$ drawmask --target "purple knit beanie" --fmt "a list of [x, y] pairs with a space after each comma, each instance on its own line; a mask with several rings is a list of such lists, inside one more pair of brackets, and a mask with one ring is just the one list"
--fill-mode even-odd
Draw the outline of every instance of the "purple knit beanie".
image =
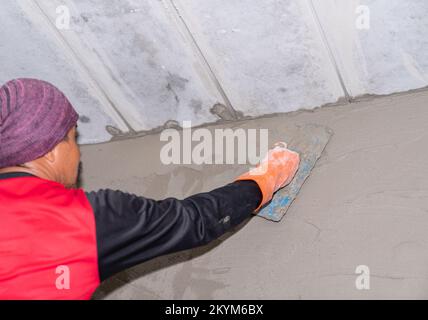
[[0, 88], [0, 168], [23, 164], [41, 157], [50, 151], [60, 142], [64, 139], [70, 129], [77, 124], [78, 115], [63, 93], [53, 85], [44, 81], [33, 79], [16, 79], [8, 82]]

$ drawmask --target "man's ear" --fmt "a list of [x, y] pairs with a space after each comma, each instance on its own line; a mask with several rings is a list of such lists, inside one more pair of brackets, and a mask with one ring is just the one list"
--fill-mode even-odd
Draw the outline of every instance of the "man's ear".
[[49, 163], [54, 163], [56, 161], [59, 147], [58, 149], [59, 144], [57, 144], [54, 148], [43, 156]]

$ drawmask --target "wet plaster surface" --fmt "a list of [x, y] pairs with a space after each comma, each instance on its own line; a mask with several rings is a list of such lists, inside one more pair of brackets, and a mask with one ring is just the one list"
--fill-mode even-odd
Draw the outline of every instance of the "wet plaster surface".
[[[321, 158], [282, 221], [278, 224], [255, 216], [236, 229], [207, 246], [154, 259], [119, 274], [102, 285], [93, 297], [100, 299], [260, 299], [421, 298], [428, 298], [428, 107], [428, 91], [411, 94], [379, 98], [344, 106], [320, 108], [314, 111], [304, 111], [266, 118], [233, 123], [234, 128], [267, 128], [280, 135], [281, 128], [310, 123], [325, 125], [334, 130], [334, 135]], [[83, 147], [84, 174], [83, 185], [87, 190], [102, 188], [116, 188], [158, 199], [170, 196], [183, 197], [220, 186], [231, 181], [240, 172], [224, 166], [164, 166], [160, 164], [159, 153], [162, 145], [157, 134], [137, 139]], [[370, 267], [370, 290], [357, 290], [355, 270], [360, 264]]]

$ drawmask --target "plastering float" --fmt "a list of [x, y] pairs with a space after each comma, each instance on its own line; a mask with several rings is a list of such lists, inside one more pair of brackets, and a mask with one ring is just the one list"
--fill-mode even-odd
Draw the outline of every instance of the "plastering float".
[[286, 141], [289, 149], [298, 152], [300, 156], [300, 163], [299, 168], [293, 180], [285, 187], [276, 192], [271, 202], [266, 205], [259, 211], [258, 216], [265, 218], [269, 220], [279, 222], [283, 217], [294, 200], [297, 196], [302, 186], [310, 174], [317, 161], [321, 156], [323, 151], [327, 145], [333, 133], [331, 129], [327, 127], [313, 124], [309, 124], [301, 126], [297, 126], [297, 130], [293, 130], [293, 136]]

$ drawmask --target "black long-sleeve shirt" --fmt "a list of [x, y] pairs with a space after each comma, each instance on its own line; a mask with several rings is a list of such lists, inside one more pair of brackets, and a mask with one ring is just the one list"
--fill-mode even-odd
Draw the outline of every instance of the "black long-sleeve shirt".
[[191, 196], [183, 200], [172, 198], [158, 201], [118, 191], [108, 190], [87, 193], [87, 197], [92, 206], [95, 215], [99, 261], [100, 276], [102, 280], [122, 270], [158, 256], [191, 248], [206, 244], [220, 236], [233, 227], [238, 225], [251, 215], [261, 201], [261, 193], [257, 184], [251, 181], [238, 181], [206, 193], [202, 193]]
[[[127, 193], [108, 189], [85, 193], [94, 214], [99, 277], [101, 281], [120, 271], [159, 256], [207, 244], [250, 217], [261, 201], [262, 195], [258, 185], [252, 181], [238, 181], [205, 193], [197, 194], [182, 200], [171, 198], [158, 201]], [[14, 188], [19, 188], [19, 180], [24, 184], [34, 184], [28, 194], [33, 196], [40, 188], [34, 180], [19, 179], [13, 183]], [[1, 182], [11, 178], [34, 177], [30, 174], [23, 173], [0, 174], [0, 197], [2, 189]], [[45, 191], [36, 196], [38, 202], [55, 203]], [[3, 184], [6, 200], [9, 191], [16, 195], [16, 190], [7, 190], [7, 185], [13, 184]], [[48, 188], [57, 188], [57, 184], [49, 184]], [[59, 194], [68, 193], [59, 190]], [[39, 183], [45, 188], [45, 183]]]

